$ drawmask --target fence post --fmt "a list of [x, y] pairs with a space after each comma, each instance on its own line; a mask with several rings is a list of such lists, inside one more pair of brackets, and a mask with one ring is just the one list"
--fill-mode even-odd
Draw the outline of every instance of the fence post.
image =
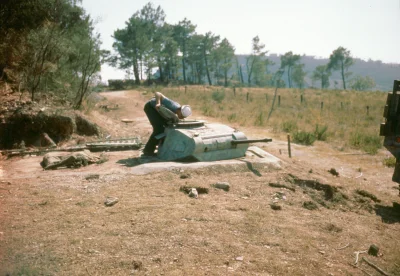
[[341, 109], [343, 109], [343, 102], [341, 102]]
[[185, 95], [187, 91], [187, 86], [185, 84]]
[[281, 100], [281, 96], [279, 94], [278, 96], [278, 108], [280, 106]]
[[267, 104], [268, 102], [268, 94], [265, 94], [266, 102]]
[[234, 86], [233, 89], [234, 96], [236, 96], [236, 86]]
[[246, 99], [248, 103], [249, 101], [249, 92], [247, 92], [247, 94]]
[[367, 113], [367, 117], [369, 114], [369, 106], [366, 106]]
[[290, 138], [290, 134], [287, 135], [288, 145], [288, 150], [289, 158], [291, 158], [291, 145]]
[[321, 102], [321, 113], [323, 110], [324, 102]]
[[303, 95], [301, 93], [300, 98], [300, 102], [302, 105], [303, 101]]

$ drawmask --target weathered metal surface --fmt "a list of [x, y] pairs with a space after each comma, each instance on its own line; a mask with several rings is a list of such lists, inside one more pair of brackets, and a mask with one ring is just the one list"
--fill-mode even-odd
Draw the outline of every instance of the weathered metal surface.
[[135, 136], [135, 138], [120, 139], [120, 140], [116, 139], [107, 141], [94, 142], [86, 144], [86, 148], [93, 152], [94, 151], [107, 151], [105, 150], [114, 151], [128, 150], [132, 149], [134, 150], [139, 149], [142, 144], [139, 138]]
[[48, 148], [26, 149], [19, 149], [5, 150], [1, 151], [1, 155], [6, 155], [9, 157], [15, 156], [34, 155], [40, 155], [45, 154], [49, 152], [62, 152], [60, 151], [68, 152], [81, 151], [87, 149], [93, 152], [100, 151], [113, 151], [132, 150], [136, 150], [140, 148], [142, 144], [140, 137], [130, 137], [132, 138], [127, 138], [104, 140], [100, 140], [88, 143], [84, 145], [80, 145], [66, 148]]
[[[158, 158], [164, 160], [170, 161], [175, 160], [200, 161], [212, 161], [232, 159], [245, 156], [245, 154], [250, 142], [255, 142], [248, 140], [244, 133], [222, 124], [207, 124], [203, 121], [180, 121], [179, 123], [169, 125], [165, 130], [164, 134], [160, 136], [161, 141], [158, 150]], [[262, 139], [262, 143], [272, 141], [269, 139]], [[257, 140], [259, 143], [261, 140]]]
[[388, 93], [387, 100], [384, 110], [384, 114], [385, 122], [381, 124], [380, 129], [380, 135], [385, 137], [384, 140], [384, 147], [387, 148], [396, 159], [395, 171], [391, 180], [400, 184], [400, 110], [399, 106], [400, 98], [400, 81], [395, 79], [392, 93]]

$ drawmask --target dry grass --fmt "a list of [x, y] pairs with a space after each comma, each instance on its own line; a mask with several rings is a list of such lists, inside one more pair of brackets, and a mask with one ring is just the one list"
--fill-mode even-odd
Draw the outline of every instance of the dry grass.
[[239, 127], [245, 127], [254, 126], [271, 130], [281, 137], [288, 132], [294, 135], [299, 131], [310, 133], [317, 136], [316, 129], [327, 129], [323, 139], [343, 150], [350, 148], [360, 149], [373, 154], [382, 146], [382, 140], [379, 136], [379, 127], [383, 119], [383, 111], [386, 100], [386, 94], [381, 92], [331, 91], [322, 90], [278, 89], [278, 96], [280, 96], [280, 105], [277, 97], [271, 117], [267, 120], [272, 104], [275, 88], [236, 88], [236, 96], [231, 88], [192, 86], [188, 86], [185, 94], [185, 87], [179, 87], [163, 88], [163, 93], [182, 103], [188, 103], [205, 116], [213, 117], [220, 121]]

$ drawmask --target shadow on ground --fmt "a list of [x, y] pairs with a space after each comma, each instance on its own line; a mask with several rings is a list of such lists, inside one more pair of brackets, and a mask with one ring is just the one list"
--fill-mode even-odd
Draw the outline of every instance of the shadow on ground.
[[400, 204], [393, 202], [393, 206], [388, 206], [378, 205], [380, 204], [375, 205], [375, 210], [376, 214], [382, 218], [382, 222], [390, 224], [396, 223], [400, 223]]
[[127, 167], [135, 167], [144, 164], [157, 162], [161, 162], [162, 161], [154, 157], [145, 158], [141, 157], [136, 157], [134, 158], [130, 158], [118, 160], [117, 163], [120, 164], [124, 165]]

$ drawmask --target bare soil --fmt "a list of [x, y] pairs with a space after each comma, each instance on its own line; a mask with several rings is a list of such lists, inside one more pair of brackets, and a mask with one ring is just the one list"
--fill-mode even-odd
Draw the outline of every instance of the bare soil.
[[[109, 152], [109, 162], [75, 169], [62, 169], [44, 172], [40, 166], [41, 156], [14, 157], [0, 160], [0, 275], [268, 275], [366, 275], [382, 275], [364, 261], [364, 257], [391, 275], [400, 275], [400, 212], [393, 206], [393, 202], [400, 202], [398, 185], [390, 180], [394, 169], [384, 167], [382, 160], [390, 155], [385, 149], [373, 156], [355, 151], [338, 151], [327, 143], [319, 142], [310, 147], [292, 144], [292, 158], [288, 158], [287, 143], [269, 131], [255, 127], [241, 129], [250, 138], [273, 137], [273, 143], [257, 145], [282, 160], [282, 170], [271, 170], [265, 167], [241, 167], [215, 166], [193, 169], [177, 169], [140, 175], [132, 174], [132, 169], [140, 151]], [[113, 138], [141, 136], [145, 142], [152, 129], [142, 109], [148, 96], [137, 91], [104, 93], [107, 105], [119, 107], [108, 111], [96, 107], [88, 116]], [[197, 187], [209, 193], [201, 193], [197, 199], [189, 197], [181, 187]], [[379, 247], [378, 257], [360, 253], [357, 265], [355, 252], [368, 250], [372, 244]], [[230, 191], [214, 189], [211, 185], [218, 182], [230, 182]], [[103, 204], [108, 197], [119, 198], [115, 205], [108, 207]], [[194, 118], [212, 120], [194, 112]], [[131, 119], [132, 123], [123, 123], [121, 119]]]

